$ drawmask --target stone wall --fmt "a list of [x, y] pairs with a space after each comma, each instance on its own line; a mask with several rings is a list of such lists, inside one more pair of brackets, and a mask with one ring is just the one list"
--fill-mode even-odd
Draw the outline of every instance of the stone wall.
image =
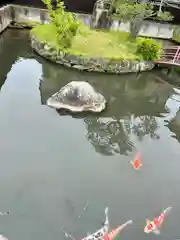
[[[163, 39], [172, 39], [174, 28], [176, 27], [175, 25], [160, 23], [152, 21], [149, 21], [145, 20], [140, 30], [138, 35], [140, 36], [156, 38]], [[47, 10], [43, 9], [31, 8], [32, 7], [19, 6], [13, 5], [14, 19], [15, 22], [19, 23], [25, 21], [34, 21], [43, 23], [48, 22], [49, 18], [47, 11]], [[119, 24], [118, 21], [114, 21], [112, 24], [111, 28], [115, 30], [128, 31], [129, 31], [129, 23], [124, 24], [124, 23]], [[85, 24], [90, 25], [91, 20], [91, 16], [90, 14], [86, 14], [76, 13], [75, 15], [85, 23]]]
[[[142, 25], [141, 27], [138, 35], [143, 37], [147, 37], [161, 39], [172, 39], [174, 28], [175, 30], [176, 25], [169, 24], [165, 23], [161, 23], [153, 21], [149, 21], [145, 20]], [[117, 30], [129, 32], [130, 26], [130, 24], [128, 23], [120, 23], [119, 25], [118, 21], [114, 21], [111, 27], [112, 29]]]
[[[4, 30], [9, 24], [12, 20], [13, 21], [17, 23], [21, 23], [31, 21], [39, 23], [45, 23], [49, 21], [49, 18], [47, 10], [24, 6], [13, 5], [9, 5], [2, 8], [0, 8], [0, 32]], [[140, 36], [165, 39], [172, 39], [175, 26], [170, 24], [163, 24], [155, 22], [149, 21], [144, 21], [139, 33]], [[116, 30], [129, 31], [129, 23], [124, 24], [124, 23], [119, 24], [117, 21], [114, 21], [111, 27], [112, 29]], [[85, 23], [85, 24], [90, 25], [91, 19], [91, 15], [87, 14], [75, 13], [75, 15]]]
[[[11, 4], [4, 7], [0, 8], [0, 32], [2, 32], [11, 22], [15, 22], [15, 23], [24, 25], [26, 22], [28, 26], [28, 22], [45, 23], [49, 22], [49, 16], [47, 10], [43, 9], [36, 8], [24, 6], [20, 6]], [[86, 14], [76, 13], [75, 15], [84, 22], [84, 23], [89, 25], [91, 20], [91, 15]]]
[[140, 30], [139, 35], [140, 36], [145, 37], [149, 37], [163, 39], [172, 39], [173, 33], [175, 26], [175, 25], [165, 23], [161, 23], [153, 21], [144, 21], [144, 22]]
[[118, 60], [99, 58], [91, 57], [75, 56], [71, 54], [68, 53], [58, 52], [54, 49], [50, 47], [47, 43], [40, 42], [35, 36], [31, 36], [31, 45], [34, 50], [41, 56], [47, 59], [62, 65], [84, 71], [93, 72], [100, 72], [117, 73], [115, 74], [122, 73], [130, 73], [135, 72], [146, 71], [150, 70], [154, 67], [154, 63], [149, 61], [127, 60]]
[[10, 23], [11, 23], [12, 19], [12, 10], [11, 6], [5, 6], [1, 8], [0, 9], [0, 33], [5, 30]]
[[[47, 10], [23, 6], [11, 5], [13, 9], [13, 13], [12, 20], [17, 23], [25, 22], [28, 21], [32, 21], [40, 23], [45, 23], [49, 22], [49, 16]], [[90, 24], [91, 16], [92, 15], [77, 13], [75, 15], [80, 19], [86, 24]]]
[[39, 23], [44, 23], [48, 22], [49, 18], [47, 10], [43, 9], [34, 8], [30, 7], [14, 5], [11, 5], [13, 9], [12, 16], [12, 21], [16, 22], [17, 23], [25, 22], [27, 21], [31, 21]]

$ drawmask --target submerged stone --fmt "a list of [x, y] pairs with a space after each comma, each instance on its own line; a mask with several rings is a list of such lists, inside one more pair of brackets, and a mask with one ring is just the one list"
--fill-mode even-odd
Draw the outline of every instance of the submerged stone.
[[60, 91], [52, 95], [47, 101], [47, 105], [53, 108], [58, 109], [67, 109], [73, 112], [81, 112], [86, 111], [97, 112], [101, 112], [106, 106], [106, 101], [103, 95], [95, 91], [93, 87], [87, 82], [81, 81], [72, 81], [60, 89]]

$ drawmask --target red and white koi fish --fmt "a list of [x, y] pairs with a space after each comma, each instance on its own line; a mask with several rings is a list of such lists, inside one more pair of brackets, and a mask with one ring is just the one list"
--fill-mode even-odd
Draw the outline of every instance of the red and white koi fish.
[[[108, 207], [106, 207], [105, 210], [105, 220], [103, 224], [103, 227], [98, 230], [94, 233], [93, 234], [89, 234], [85, 237], [81, 239], [83, 240], [103, 240], [103, 238], [107, 233], [108, 235], [109, 226], [108, 211]], [[60, 229], [60, 231], [62, 231], [68, 239], [69, 238], [73, 240], [76, 240], [71, 234], [67, 232], [63, 229]]]
[[7, 238], [2, 235], [0, 235], [0, 240], [9, 240]]
[[168, 212], [173, 208], [171, 207], [169, 207], [165, 209], [159, 216], [155, 218], [151, 221], [150, 220], [146, 220], [146, 225], [144, 229], [145, 234], [146, 233], [148, 233], [152, 232], [156, 234], [160, 234], [160, 230], [159, 229], [164, 221], [166, 216], [167, 216]]
[[139, 152], [137, 152], [134, 160], [130, 162], [135, 170], [137, 170], [141, 168], [142, 166], [140, 159], [140, 155]]
[[105, 221], [102, 228], [101, 228], [94, 233], [89, 235], [88, 236], [83, 238], [82, 240], [96, 240], [104, 238], [102, 237], [104, 236], [108, 233], [109, 227], [108, 211], [108, 207], [106, 207], [105, 210]]
[[126, 226], [132, 223], [132, 220], [130, 220], [128, 221], [123, 224], [119, 226], [115, 229], [113, 230], [102, 238], [102, 240], [113, 240]]

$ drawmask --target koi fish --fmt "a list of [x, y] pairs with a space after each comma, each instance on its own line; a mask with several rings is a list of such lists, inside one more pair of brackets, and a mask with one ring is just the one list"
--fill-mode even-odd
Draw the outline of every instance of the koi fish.
[[113, 240], [126, 226], [132, 223], [132, 220], [130, 220], [128, 221], [123, 224], [119, 226], [115, 229], [113, 230], [102, 238], [102, 240]]
[[135, 170], [137, 170], [141, 168], [142, 166], [141, 162], [140, 161], [140, 155], [138, 151], [136, 154], [136, 156], [134, 160], [130, 162]]
[[[103, 237], [108, 233], [109, 227], [108, 211], [108, 207], [106, 207], [105, 210], [105, 220], [103, 224], [103, 227], [98, 230], [94, 233], [93, 234], [89, 234], [85, 237], [80, 240], [103, 240]], [[62, 228], [59, 230], [62, 231], [66, 237], [71, 239], [72, 240], [76, 240], [71, 234], [67, 232]]]
[[146, 233], [148, 233], [152, 232], [156, 234], [160, 234], [160, 230], [159, 229], [164, 221], [166, 216], [167, 216], [168, 212], [173, 208], [171, 207], [169, 207], [165, 209], [159, 216], [155, 218], [151, 221], [150, 220], [146, 220], [146, 225], [144, 229], [145, 234]]
[[9, 240], [7, 238], [2, 235], [0, 235], [0, 240]]
[[106, 207], [105, 210], [105, 220], [103, 224], [103, 227], [98, 230], [94, 233], [89, 235], [88, 233], [88, 236], [82, 239], [83, 240], [96, 240], [100, 239], [99, 240], [103, 238], [103, 236], [104, 236], [108, 233], [109, 227], [108, 211], [108, 207]]
[[1, 212], [0, 211], [0, 216], [3, 216], [11, 214], [9, 213], [11, 212], [3, 212], [5, 213]]

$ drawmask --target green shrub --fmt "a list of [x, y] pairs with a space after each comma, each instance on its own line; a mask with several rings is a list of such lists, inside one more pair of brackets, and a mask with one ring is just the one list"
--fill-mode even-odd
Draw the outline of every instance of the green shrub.
[[162, 44], [152, 39], [148, 38], [137, 38], [136, 42], [137, 44], [137, 54], [141, 56], [145, 60], [155, 60], [159, 58], [162, 50]]
[[43, 1], [46, 5], [49, 13], [50, 19], [50, 23], [54, 25], [56, 28], [56, 37], [59, 44], [59, 48], [62, 49], [70, 47], [72, 42], [73, 37], [76, 35], [80, 22], [76, 19], [73, 16], [73, 14], [69, 12], [65, 12], [64, 7], [64, 2], [61, 0], [57, 0], [56, 8], [54, 11], [52, 8], [52, 0], [43, 0]]
[[166, 11], [158, 13], [156, 19], [162, 21], [171, 21], [175, 18], [170, 14], [172, 13]]

